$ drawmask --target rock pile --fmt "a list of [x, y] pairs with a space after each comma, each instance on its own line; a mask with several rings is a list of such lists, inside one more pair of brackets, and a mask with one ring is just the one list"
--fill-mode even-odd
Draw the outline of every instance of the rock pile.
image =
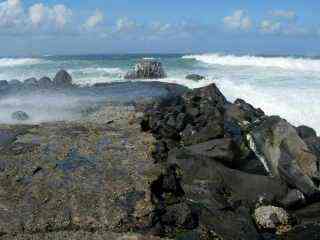
[[4, 93], [12, 92], [16, 92], [26, 90], [24, 91], [46, 90], [63, 89], [73, 87], [72, 78], [70, 74], [66, 71], [64, 70], [60, 70], [56, 75], [52, 81], [49, 77], [43, 77], [38, 80], [39, 79], [33, 78], [29, 78], [23, 81], [15, 80], [8, 81], [4, 80], [0, 81], [0, 91], [4, 91]]
[[[155, 164], [161, 166], [164, 170], [157, 180], [152, 183], [153, 203], [157, 212], [153, 218], [159, 232], [168, 236], [175, 236], [179, 232], [201, 232], [205, 229], [216, 234], [224, 239], [258, 239], [263, 230], [255, 227], [250, 212], [254, 212], [264, 215], [263, 206], [271, 205], [273, 210], [278, 207], [297, 208], [309, 203], [319, 201], [319, 191], [316, 180], [319, 175], [319, 150], [310, 142], [319, 142], [313, 129], [303, 127], [295, 128], [286, 121], [276, 116], [266, 116], [261, 109], [257, 109], [240, 98], [233, 103], [228, 102], [216, 86], [212, 85], [191, 91], [182, 95], [149, 107], [141, 121], [142, 130], [151, 132], [157, 140], [151, 149]], [[271, 215], [261, 217], [269, 222], [275, 220]], [[266, 224], [277, 232], [276, 225]], [[286, 219], [289, 217], [285, 214], [279, 214]], [[257, 203], [262, 207], [256, 210]], [[285, 231], [291, 231], [289, 226]], [[308, 141], [302, 138], [313, 139]]]

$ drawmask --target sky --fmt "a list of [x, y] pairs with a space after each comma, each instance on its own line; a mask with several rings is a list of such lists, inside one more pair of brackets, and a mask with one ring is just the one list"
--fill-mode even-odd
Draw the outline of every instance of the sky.
[[320, 55], [320, 2], [316, 0], [270, 0], [266, 1], [256, 0], [197, 0], [163, 0], [159, 1], [143, 0], [43, 0], [0, 0], [0, 56], [22, 56], [52, 54], [97, 54], [120, 53], [187, 53], [216, 52], [251, 54], [289, 54]]

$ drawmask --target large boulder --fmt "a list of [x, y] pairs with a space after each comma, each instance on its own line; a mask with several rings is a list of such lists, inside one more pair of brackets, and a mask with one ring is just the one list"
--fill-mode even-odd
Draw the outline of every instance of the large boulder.
[[310, 197], [317, 193], [318, 195], [318, 190], [312, 180], [313, 177], [318, 175], [317, 162], [317, 157], [313, 154], [311, 152], [303, 140], [299, 136], [294, 127], [290, 125], [287, 121], [277, 116], [273, 116], [265, 118], [259, 123], [255, 125], [250, 133], [255, 144], [256, 152], [262, 156], [271, 175], [283, 179], [289, 185], [298, 189], [306, 195]]
[[166, 75], [161, 62], [153, 60], [140, 60], [136, 65], [134, 71], [129, 72], [125, 75], [125, 79], [157, 79], [164, 78], [167, 76]]
[[64, 70], [60, 70], [56, 75], [53, 80], [53, 82], [54, 86], [59, 87], [67, 87], [72, 86], [72, 78], [68, 72]]
[[251, 123], [260, 118], [266, 115], [265, 114], [260, 108], [254, 108], [252, 105], [241, 99], [237, 99], [234, 103], [227, 106], [226, 109], [225, 118], [228, 119], [232, 119], [236, 120], [241, 124]]

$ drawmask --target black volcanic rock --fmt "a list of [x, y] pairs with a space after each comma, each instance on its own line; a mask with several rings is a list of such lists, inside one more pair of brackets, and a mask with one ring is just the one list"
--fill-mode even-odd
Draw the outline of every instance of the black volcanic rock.
[[161, 62], [153, 60], [140, 60], [136, 65], [134, 71], [129, 72], [125, 75], [125, 79], [159, 79], [164, 78], [167, 76], [166, 75]]
[[205, 79], [205, 77], [201, 75], [197, 74], [190, 74], [186, 76], [186, 79], [195, 81], [199, 81]]

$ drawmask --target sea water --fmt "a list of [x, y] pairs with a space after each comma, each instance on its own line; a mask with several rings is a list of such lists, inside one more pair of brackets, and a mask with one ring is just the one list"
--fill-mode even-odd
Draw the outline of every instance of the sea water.
[[[59, 69], [66, 69], [72, 76], [76, 84], [89, 85], [100, 82], [123, 82], [125, 73], [132, 68], [137, 61], [142, 58], [158, 60], [162, 62], [167, 73], [167, 78], [158, 81], [182, 84], [190, 88], [195, 88], [205, 86], [211, 83], [215, 83], [229, 100], [233, 101], [237, 98], [242, 98], [256, 107], [261, 107], [268, 115], [279, 115], [295, 125], [308, 125], [320, 132], [320, 82], [320, 58], [301, 56], [265, 56], [231, 55], [212, 53], [205, 54], [172, 54], [168, 55], [160, 54], [138, 54], [104, 55], [58, 56], [46, 56], [34, 58], [0, 58], [0, 80], [7, 80], [16, 79], [21, 81], [31, 77], [39, 78], [44, 76], [53, 77]], [[192, 73], [204, 75], [206, 79], [199, 81], [186, 80], [185, 76]]]

